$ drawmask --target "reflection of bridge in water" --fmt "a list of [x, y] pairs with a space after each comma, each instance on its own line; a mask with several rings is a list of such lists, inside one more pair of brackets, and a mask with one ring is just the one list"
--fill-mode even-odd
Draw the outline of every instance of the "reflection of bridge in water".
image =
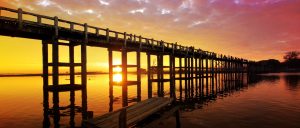
[[[141, 101], [141, 53], [146, 53], [147, 57], [148, 85], [148, 98], [153, 97], [153, 83], [157, 83], [157, 96], [161, 97], [165, 96], [164, 86], [167, 81], [170, 92], [169, 96], [180, 100], [196, 97], [202, 98], [214, 96], [219, 92], [221, 92], [229, 88], [231, 91], [231, 83], [235, 87], [241, 84], [244, 74], [250, 72], [255, 68], [250, 61], [240, 58], [233, 57], [206, 51], [192, 47], [187, 47], [174, 43], [170, 43], [134, 35], [91, 26], [87, 24], [82, 24], [64, 20], [57, 17], [50, 17], [26, 12], [21, 9], [16, 10], [2, 7], [0, 7], [1, 14], [0, 19], [0, 35], [36, 39], [42, 41], [43, 69], [45, 120], [47, 127], [48, 111], [55, 115], [60, 115], [59, 98], [59, 92], [70, 92], [70, 116], [74, 115], [75, 106], [73, 101], [74, 97], [74, 91], [78, 90], [82, 90], [82, 105], [79, 110], [83, 113], [81, 118], [86, 118], [92, 114], [87, 114], [87, 97], [86, 93], [87, 77], [87, 46], [107, 48], [109, 59], [109, 95], [112, 107], [113, 97], [113, 84], [120, 84], [122, 87], [122, 106], [128, 106], [128, 85], [137, 85], [137, 102]], [[59, 78], [60, 73], [59, 68], [69, 68], [70, 76], [70, 83], [61, 85]], [[69, 62], [59, 62], [59, 47], [69, 47]], [[113, 67], [121, 67], [122, 81], [119, 83], [113, 81]], [[113, 65], [113, 52], [121, 52], [122, 56], [122, 65]], [[127, 52], [136, 52], [136, 64], [132, 65], [127, 63]], [[136, 80], [130, 81], [127, 76], [129, 67], [136, 70]], [[80, 62], [75, 62], [75, 58], [74, 51], [75, 47], [80, 47]], [[52, 92], [53, 96], [53, 108], [49, 110], [48, 92]], [[80, 84], [75, 82], [75, 70], [80, 69]], [[151, 57], [156, 57], [157, 65], [151, 65]], [[170, 59], [168, 66], [163, 63], [166, 56]], [[60, 116], [54, 116], [54, 122], [58, 122]], [[176, 89], [181, 93], [176, 98]], [[50, 72], [52, 75], [52, 81], [49, 81]], [[167, 72], [168, 77], [166, 79], [164, 72]], [[11, 15], [4, 15], [9, 12]], [[111, 106], [110, 111], [113, 110]]]

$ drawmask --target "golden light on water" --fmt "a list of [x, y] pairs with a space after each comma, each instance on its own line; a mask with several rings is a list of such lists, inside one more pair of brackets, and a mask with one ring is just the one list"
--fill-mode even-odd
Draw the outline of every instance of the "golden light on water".
[[113, 68], [113, 70], [114, 74], [115, 72], [118, 73], [122, 72], [122, 68], [120, 67], [117, 67]]

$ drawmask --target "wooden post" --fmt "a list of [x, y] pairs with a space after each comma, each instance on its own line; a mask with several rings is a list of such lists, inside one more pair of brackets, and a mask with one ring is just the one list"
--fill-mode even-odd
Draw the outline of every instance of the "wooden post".
[[81, 72], [82, 84], [84, 88], [86, 88], [87, 80], [87, 69], [86, 65], [87, 61], [86, 54], [87, 56], [86, 46], [88, 42], [88, 26], [85, 22], [84, 27], [84, 41], [81, 45]]
[[70, 92], [70, 122], [69, 120], [70, 127], [75, 127], [75, 92], [76, 91], [72, 90]]
[[53, 118], [54, 122], [53, 120], [54, 124], [54, 127], [60, 127], [59, 120], [60, 122], [60, 117], [59, 102], [59, 92], [55, 90], [53, 92], [53, 116], [54, 114]]
[[41, 16], [37, 16], [37, 23], [40, 24], [42, 23], [42, 20]]
[[199, 88], [198, 84], [199, 76], [198, 67], [199, 69], [198, 60], [196, 56], [195, 58], [195, 86], [196, 96], [198, 96], [198, 86]]
[[175, 81], [176, 75], [176, 71], [175, 67], [176, 67], [175, 59], [176, 59], [174, 55], [172, 57], [172, 75], [173, 89], [173, 98], [176, 99], [176, 79]]
[[189, 59], [191, 59], [190, 65], [192, 66], [190, 68], [191, 72], [190, 70], [191, 78], [191, 82], [190, 80], [191, 85], [190, 83], [191, 87], [190, 85], [191, 95], [191, 97], [194, 97], [194, 57], [193, 56]]
[[206, 54], [206, 62], [205, 60], [206, 64], [205, 66], [206, 68], [206, 78], [205, 76], [206, 80], [206, 93], [208, 96], [208, 92], [209, 90], [208, 91], [209, 85], [209, 79], [208, 81], [209, 77], [209, 69], [208, 65], [209, 67], [208, 62], [209, 58], [207, 57], [210, 55]]
[[109, 100], [110, 98], [109, 105], [109, 112], [112, 112], [113, 110], [113, 52], [111, 48], [108, 48], [108, 54], [109, 70]]
[[198, 62], [199, 67], [198, 68], [198, 73], [199, 77], [198, 75], [199, 82], [198, 86], [199, 84], [198, 91], [199, 89], [199, 94], [201, 94], [202, 87], [201, 84], [202, 80], [201, 76], [202, 78], [201, 66], [202, 68], [201, 63], [201, 57], [199, 57]]
[[54, 18], [54, 23], [55, 33], [55, 37], [59, 38], [58, 37], [58, 17], [56, 15]]
[[[201, 86], [202, 93], [201, 91], [202, 94], [200, 95], [204, 96], [204, 59], [205, 58], [201, 57], [201, 84], [202, 88]], [[203, 54], [202, 53], [202, 55], [203, 55]]]
[[109, 34], [110, 32], [108, 28], [106, 30], [106, 41], [108, 44], [110, 39]]
[[81, 91], [82, 96], [81, 94], [82, 102], [82, 120], [84, 120], [88, 119], [88, 116], [87, 111], [88, 113], [87, 109], [88, 111], [87, 104], [87, 89], [85, 88], [84, 87]]
[[48, 45], [47, 41], [43, 40], [42, 42], [42, 46], [43, 62], [43, 104], [44, 112], [43, 110], [44, 114], [43, 113], [44, 117], [43, 124], [44, 127], [48, 127], [50, 126], [50, 122], [48, 114], [49, 108], [49, 99], [48, 86], [49, 82], [48, 78], [49, 74], [48, 69]]
[[173, 91], [173, 80], [172, 82], [173, 76], [173, 70], [172, 65], [173, 67], [173, 63], [172, 60], [173, 62], [172, 58], [173, 60], [172, 55], [169, 55], [169, 74], [170, 88], [169, 87], [170, 93], [170, 97], [173, 97], [173, 93], [172, 95]]
[[156, 71], [157, 69], [156, 73], [157, 71], [157, 93], [158, 97], [161, 97], [161, 89], [160, 91], [161, 87], [161, 81], [160, 83], [161, 79], [161, 75], [160, 60], [160, 56], [161, 55], [157, 54], [157, 66]]
[[21, 29], [22, 29], [23, 26], [22, 22], [23, 24], [23, 12], [21, 8], [19, 8], [18, 11], [18, 28]]
[[152, 72], [150, 68], [151, 66], [151, 54], [149, 53], [147, 53], [147, 71], [148, 85], [148, 98], [152, 98], [152, 88], [151, 75], [152, 75], [151, 72]]
[[[109, 98], [112, 99], [113, 99], [113, 52], [111, 48], [108, 48], [108, 55], [109, 61], [108, 59], [109, 63]], [[109, 110], [112, 111], [112, 109]]]
[[188, 95], [189, 99], [191, 95], [190, 91], [192, 90], [190, 90], [191, 82], [191, 68], [190, 70], [191, 66], [191, 63], [190, 65], [191, 59], [189, 56], [187, 59], [187, 74], [188, 72], [187, 78], [188, 82], [187, 80], [187, 88], [186, 88], [188, 92]]
[[44, 91], [46, 88], [48, 91], [48, 85], [49, 83], [48, 78], [49, 74], [48, 69], [48, 42], [44, 40], [42, 42], [42, 46], [43, 62], [43, 87]]
[[180, 101], [182, 101], [182, 80], [183, 82], [182, 75], [182, 59], [183, 58], [179, 57], [179, 85], [180, 97]]
[[52, 70], [52, 74], [53, 78], [52, 80], [53, 86], [58, 86], [59, 82], [59, 70], [58, 66], [59, 60], [59, 48], [58, 41], [59, 40], [55, 39], [53, 40], [52, 41], [52, 63], [53, 65]]
[[69, 68], [70, 72], [70, 85], [74, 85], [75, 83], [75, 73], [74, 58], [74, 46], [70, 41], [69, 48], [69, 56], [70, 70]]
[[163, 97], [164, 95], [164, 90], [163, 83], [164, 85], [163, 79], [164, 79], [163, 75], [164, 73], [163, 68], [164, 70], [163, 65], [163, 53], [162, 55], [161, 53], [157, 55], [157, 62], [158, 68], [157, 66], [158, 72], [157, 70], [158, 74], [158, 91], [159, 97]]
[[214, 85], [215, 87], [214, 82], [214, 76], [215, 78], [214, 73], [214, 56], [212, 52], [211, 57], [211, 85], [212, 91], [211, 91], [214, 95]]
[[184, 67], [185, 65], [184, 69], [185, 67], [184, 73], [185, 73], [184, 77], [185, 83], [185, 96], [187, 96], [187, 92], [188, 78], [188, 68], [187, 64], [188, 66], [187, 61], [187, 57], [185, 57], [184, 60]]
[[[55, 21], [54, 19], [55, 30], [54, 35], [52, 42], [52, 62], [53, 66], [52, 68], [53, 86], [58, 86], [59, 84], [59, 66], [58, 68], [59, 60], [59, 53], [58, 36], [58, 18], [56, 17], [54, 17]], [[53, 94], [53, 103], [54, 117], [54, 121], [57, 126], [60, 119], [59, 118], [59, 93], [56, 91], [54, 91]]]
[[83, 110], [82, 117], [83, 119], [87, 119], [87, 96], [86, 92], [87, 92], [86, 88], [87, 84], [87, 65], [86, 67], [87, 61], [87, 53], [86, 46], [88, 42], [88, 26], [85, 22], [84, 27], [84, 40], [81, 44], [81, 80], [83, 88], [82, 89], [82, 112]]
[[[160, 70], [161, 68], [160, 72], [161, 70], [160, 76], [161, 74], [161, 82], [160, 80], [161, 84], [161, 90], [160, 88], [161, 92], [161, 96], [164, 97], [164, 62], [163, 64], [164, 55], [163, 54], [159, 55], [161, 56], [160, 59]], [[164, 46], [163, 44], [163, 48], [164, 50]]]
[[141, 72], [140, 68], [141, 64], [140, 59], [141, 58], [140, 55], [140, 50], [142, 49], [139, 48], [136, 54], [137, 60], [136, 58], [137, 62], [136, 61], [137, 65], [137, 100], [138, 102], [141, 101]]
[[128, 98], [127, 79], [127, 46], [126, 42], [127, 44], [127, 40], [126, 36], [127, 37], [126, 33], [124, 33], [124, 41], [122, 49], [122, 91], [123, 107], [124, 107], [128, 105], [127, 96]]

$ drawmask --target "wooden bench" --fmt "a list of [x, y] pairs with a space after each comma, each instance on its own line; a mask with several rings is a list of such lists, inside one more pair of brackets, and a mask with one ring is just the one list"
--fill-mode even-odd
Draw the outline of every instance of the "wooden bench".
[[[83, 121], [83, 127], [92, 128], [126, 128], [134, 125], [142, 121], [148, 117], [162, 110], [167, 107], [171, 107], [170, 106], [174, 100], [169, 98], [155, 97], [157, 98], [153, 98], [142, 101], [130, 106], [105, 114], [104, 115]], [[175, 113], [176, 117], [176, 127], [180, 127], [179, 115], [179, 111], [178, 107], [173, 107], [172, 112]], [[174, 112], [174, 108], [176, 109]]]

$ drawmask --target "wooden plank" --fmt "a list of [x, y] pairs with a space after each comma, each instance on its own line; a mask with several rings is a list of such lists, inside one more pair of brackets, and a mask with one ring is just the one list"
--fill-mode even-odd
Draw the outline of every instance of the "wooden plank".
[[151, 115], [157, 112], [162, 109], [162, 108], [166, 106], [172, 102], [171, 100], [165, 100], [161, 102], [159, 102], [158, 106], [157, 104], [152, 106], [151, 109], [145, 110], [142, 112], [144, 113], [134, 116], [134, 118], [129, 119], [127, 124], [132, 124], [140, 121], [144, 119], [150, 115]]
[[[127, 112], [126, 114], [127, 122], [127, 126], [130, 126], [136, 123], [137, 122], [142, 120], [149, 116], [158, 111], [162, 108], [166, 106], [172, 102], [172, 99], [168, 98], [153, 98], [143, 101], [131, 106], [123, 108], [124, 110], [125, 108]], [[119, 125], [118, 120], [119, 122], [119, 117], [120, 111], [123, 109], [121, 109], [114, 112], [109, 113], [99, 117], [93, 118], [95, 119], [89, 120], [84, 122], [87, 126], [111, 128], [117, 128]]]
[[[117, 110], [113, 112], [108, 113], [98, 117], [96, 117], [90, 120], [85, 121], [86, 123], [95, 124], [99, 124], [105, 121], [112, 120], [113, 118], [117, 118], [118, 115], [119, 117], [119, 112], [122, 110], [120, 109], [118, 110]], [[127, 109], [127, 111], [130, 111], [135, 109], [141, 106], [147, 105], [147, 104], [156, 100], [158, 99], [155, 98], [150, 98], [152, 99], [148, 99], [141, 102], [139, 102], [133, 105], [127, 107], [123, 107]]]
[[[147, 105], [144, 105], [130, 111], [127, 111], [127, 125], [130, 126], [131, 126], [137, 122], [142, 120], [156, 112], [169, 103], [164, 99], [159, 98], [159, 99], [153, 101], [148, 103]], [[110, 122], [106, 122], [103, 124], [101, 124], [101, 127], [105, 127], [105, 128], [113, 126], [114, 128], [115, 124], [114, 126], [115, 123], [113, 123], [118, 121], [119, 120], [115, 120], [119, 118], [114, 118], [114, 119], [109, 121]], [[98, 127], [100, 126], [98, 125], [97, 125]], [[113, 121], [114, 120], [116, 121]]]
[[[128, 110], [127, 112], [127, 116], [128, 122], [127, 120], [127, 125], [130, 125], [134, 123], [135, 122], [131, 122], [135, 120], [129, 120], [144, 113], [147, 111], [149, 111], [149, 109], [154, 108], [160, 105], [161, 103], [162, 105], [162, 99], [157, 99], [151, 102], [147, 102], [149, 103], [140, 106], [134, 109]], [[118, 122], [118, 118], [113, 118], [107, 121], [102, 123], [101, 125], [97, 124], [98, 128], [100, 126], [106, 128], [111, 127], [115, 127], [116, 122]]]

